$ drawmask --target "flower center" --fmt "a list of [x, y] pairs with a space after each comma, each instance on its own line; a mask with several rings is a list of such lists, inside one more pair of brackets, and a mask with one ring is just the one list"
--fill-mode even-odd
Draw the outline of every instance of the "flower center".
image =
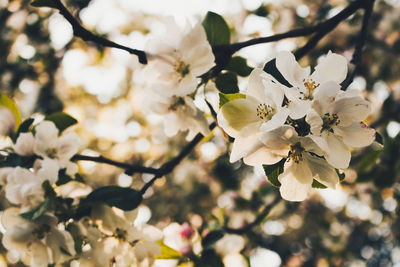
[[338, 125], [340, 122], [340, 121], [337, 114], [331, 114], [327, 113], [323, 116], [322, 121], [323, 119], [323, 123], [321, 131], [326, 130], [332, 132], [333, 132], [332, 126], [334, 125]]
[[179, 61], [177, 66], [176, 68], [176, 72], [178, 72], [181, 76], [182, 78], [186, 76], [190, 71], [190, 65], [183, 62], [184, 61]]
[[257, 117], [258, 117], [263, 120], [267, 121], [271, 119], [272, 115], [273, 115], [275, 110], [270, 106], [264, 103], [265, 104], [259, 104], [256, 111], [257, 113]]
[[302, 157], [302, 151], [303, 153], [305, 149], [303, 148], [299, 142], [295, 144], [290, 146], [289, 159], [293, 160], [296, 163], [298, 163], [303, 160]]
[[116, 231], [113, 236], [118, 239], [122, 241], [125, 241], [126, 240], [127, 232], [128, 231], [118, 228], [116, 228]]
[[304, 99], [308, 99], [312, 100], [313, 98], [313, 96], [312, 96], [315, 89], [319, 87], [320, 84], [318, 82], [318, 84], [314, 81], [311, 79], [303, 79], [303, 83], [304, 87], [308, 90], [307, 95], [304, 96]]
[[169, 106], [169, 110], [174, 111], [175, 111], [181, 106], [185, 105], [185, 100], [181, 97], [174, 97], [174, 99], [173, 103]]

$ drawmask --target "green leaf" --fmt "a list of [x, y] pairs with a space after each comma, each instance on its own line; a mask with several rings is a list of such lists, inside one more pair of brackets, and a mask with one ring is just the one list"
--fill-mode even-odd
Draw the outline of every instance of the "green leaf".
[[328, 187], [326, 186], [314, 179], [313, 178], [312, 187], [315, 188], [324, 189]]
[[377, 132], [375, 132], [375, 141], [381, 145], [384, 145], [384, 140], [382, 136], [382, 135]]
[[230, 42], [230, 31], [228, 26], [226, 22], [223, 17], [217, 14], [212, 12], [208, 12], [202, 23], [202, 25], [206, 33], [208, 41], [212, 46], [229, 44]]
[[37, 7], [44, 7], [57, 8], [57, 7], [52, 0], [34, 0], [31, 4], [32, 6]]
[[276, 59], [273, 59], [266, 63], [263, 70], [271, 75], [279, 82], [284, 85], [288, 87], [292, 87], [289, 82], [285, 79], [279, 71], [276, 66]]
[[110, 206], [114, 206], [120, 209], [127, 211], [135, 209], [142, 201], [142, 194], [138, 191], [130, 188], [115, 186], [106, 186], [98, 188], [93, 191], [83, 200], [82, 204], [89, 204], [104, 203]]
[[279, 188], [281, 185], [281, 184], [278, 179], [278, 176], [283, 172], [284, 168], [284, 164], [286, 160], [286, 158], [283, 158], [283, 159], [276, 163], [272, 165], [263, 165], [264, 171], [270, 183], [274, 186]]
[[7, 95], [0, 93], [0, 106], [2, 106], [6, 108], [14, 115], [16, 123], [15, 126], [14, 131], [16, 131], [21, 123], [21, 116], [19, 112], [18, 108], [15, 102], [10, 98]]
[[221, 92], [225, 94], [232, 94], [237, 93], [239, 92], [239, 88], [237, 84], [238, 83], [237, 78], [235, 74], [231, 72], [227, 72], [225, 73], [219, 74], [216, 78], [215, 82], [217, 89]]
[[202, 240], [201, 244], [204, 249], [212, 247], [214, 244], [224, 236], [224, 232], [221, 230], [216, 230], [209, 232]]
[[232, 71], [243, 77], [249, 76], [253, 69], [247, 65], [247, 61], [246, 59], [242, 57], [236, 56], [237, 57], [232, 57], [225, 69], [228, 70]]
[[199, 261], [197, 263], [196, 261], [195, 267], [224, 267], [224, 265], [221, 256], [214, 251], [216, 250], [210, 249], [207, 249], [203, 250]]
[[160, 241], [155, 242], [158, 243], [160, 245], [161, 251], [161, 255], [155, 258], [158, 259], [181, 259], [182, 257], [183, 256], [179, 252], [172, 248], [166, 245]]
[[359, 173], [364, 173], [368, 171], [373, 167], [374, 167], [377, 161], [380, 157], [383, 151], [383, 149], [377, 149], [369, 151], [368, 152], [364, 154], [364, 155], [357, 165], [357, 169]]
[[77, 123], [78, 122], [76, 119], [69, 115], [63, 112], [58, 112], [54, 113], [45, 117], [45, 120], [52, 121], [55, 125], [59, 131], [60, 134], [67, 128]]
[[225, 69], [236, 73], [237, 75], [245, 77], [249, 75], [253, 69], [247, 65], [246, 59], [242, 58], [243, 57], [235, 56], [237, 57], [232, 57], [229, 63], [226, 67]]
[[21, 217], [27, 220], [34, 220], [41, 216], [41, 215], [47, 211], [50, 206], [51, 202], [50, 198], [46, 198], [44, 202], [37, 208], [31, 211], [20, 214]]
[[227, 94], [219, 93], [219, 106], [220, 108], [225, 104], [233, 100], [237, 99], [246, 98], [246, 95], [240, 93], [232, 94]]

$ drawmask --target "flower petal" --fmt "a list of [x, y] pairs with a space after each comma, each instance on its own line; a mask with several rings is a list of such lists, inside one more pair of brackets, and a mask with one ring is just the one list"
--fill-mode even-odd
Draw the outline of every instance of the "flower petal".
[[319, 114], [315, 111], [314, 110], [310, 110], [308, 114], [306, 116], [306, 121], [310, 126], [310, 130], [313, 135], [320, 135], [323, 123], [323, 121]]
[[339, 126], [348, 126], [354, 122], [360, 122], [364, 120], [370, 113], [371, 109], [370, 103], [362, 98], [357, 96], [358, 97], [342, 98], [335, 102], [333, 109], [333, 114], [337, 114], [339, 118], [340, 122]]
[[288, 105], [289, 114], [290, 118], [291, 118], [295, 120], [302, 118], [310, 111], [311, 107], [311, 101], [307, 100], [304, 100], [294, 99], [290, 101]]
[[309, 67], [305, 68], [302, 68], [297, 62], [293, 54], [287, 51], [281, 51], [276, 58], [276, 66], [279, 71], [282, 75], [292, 86], [296, 86], [302, 84], [303, 80], [309, 76], [310, 71]]
[[288, 116], [289, 111], [286, 109], [280, 108], [271, 118], [269, 121], [264, 122], [260, 128], [261, 130], [265, 132], [270, 131], [284, 125], [285, 122]]
[[337, 183], [339, 182], [339, 179], [335, 169], [330, 165], [329, 165], [327, 161], [323, 159], [309, 154], [305, 154], [304, 158], [308, 163], [308, 165], [312, 173], [314, 179], [315, 179], [319, 182], [331, 188], [335, 188]]
[[260, 137], [261, 142], [265, 144], [264, 145], [270, 149], [277, 150], [284, 150], [289, 151], [289, 147], [292, 142], [293, 138], [297, 138], [297, 134], [294, 128], [290, 126], [285, 125], [278, 128], [268, 132], [263, 133]]
[[236, 137], [243, 128], [252, 123], [259, 123], [260, 126], [262, 122], [261, 119], [257, 117], [256, 113], [257, 109], [257, 104], [247, 99], [237, 99], [224, 104], [220, 110], [217, 115], [218, 123], [230, 136]]
[[335, 127], [334, 130], [335, 133], [343, 138], [343, 141], [347, 146], [357, 148], [364, 147], [370, 145], [375, 139], [375, 130], [366, 126], [364, 123], [354, 123], [349, 126], [345, 127]]
[[317, 88], [314, 94], [314, 100], [312, 104], [312, 107], [321, 115], [328, 113], [335, 100], [336, 97], [340, 91], [340, 86], [338, 83], [331, 81], [322, 84]]
[[351, 156], [351, 154], [348, 148], [339, 137], [338, 137], [331, 133], [325, 131], [323, 134], [324, 139], [326, 140], [327, 146], [327, 150], [325, 154], [325, 157], [328, 162], [336, 168], [338, 168], [343, 169], [348, 167], [350, 162]]
[[282, 198], [291, 201], [301, 201], [305, 200], [311, 188], [311, 185], [313, 180], [311, 171], [308, 166], [303, 160], [299, 163], [295, 163], [293, 161], [285, 163], [284, 172], [278, 176], [278, 180], [279, 180], [281, 184], [280, 191]]
[[310, 78], [318, 83], [322, 83], [328, 81], [332, 81], [340, 83], [346, 78], [348, 69], [347, 66], [347, 59], [339, 54], [333, 53], [330, 51], [326, 56], [322, 58], [312, 74]]

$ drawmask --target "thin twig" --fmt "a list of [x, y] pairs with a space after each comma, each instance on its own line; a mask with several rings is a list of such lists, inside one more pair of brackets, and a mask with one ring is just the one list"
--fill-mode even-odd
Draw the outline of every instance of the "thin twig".
[[355, 48], [352, 58], [351, 63], [354, 64], [354, 68], [342, 85], [342, 90], [346, 90], [351, 83], [352, 83], [354, 78], [358, 72], [361, 66], [362, 60], [362, 56], [363, 48], [366, 42], [368, 33], [368, 27], [369, 23], [372, 13], [373, 7], [375, 0], [364, 0], [368, 3], [365, 4], [362, 24], [360, 34], [357, 42]]
[[262, 37], [253, 39], [247, 41], [213, 47], [213, 51], [224, 51], [228, 50], [232, 54], [238, 51], [243, 48], [254, 45], [282, 40], [282, 39], [306, 36], [318, 32], [324, 32], [328, 33], [334, 28], [342, 21], [346, 19], [364, 5], [364, 0], [356, 0], [351, 3], [339, 13], [331, 18], [325, 21], [312, 26], [291, 30], [287, 32], [274, 35], [266, 37]]
[[124, 169], [126, 174], [131, 175], [134, 173], [145, 173], [156, 174], [158, 171], [158, 169], [149, 167], [147, 167], [135, 164], [124, 163], [109, 159], [103, 156], [91, 156], [76, 154], [72, 159], [72, 161], [90, 161], [95, 162], [102, 163], [115, 166]]
[[[172, 172], [175, 167], [191, 152], [194, 148], [204, 137], [201, 133], [198, 133], [180, 152], [177, 156], [163, 164], [158, 170], [158, 171], [152, 179], [144, 185], [140, 191], [143, 195], [146, 192], [149, 187], [151, 187], [156, 180], [161, 177]], [[211, 124], [210, 123], [209, 129], [212, 130], [216, 127], [216, 123], [215, 122]]]
[[243, 234], [249, 231], [263, 221], [268, 215], [272, 209], [281, 199], [278, 194], [272, 202], [264, 206], [263, 210], [258, 214], [254, 221], [242, 227], [238, 228], [223, 227], [223, 230], [228, 233], [237, 234]]
[[324, 26], [318, 29], [313, 37], [302, 47], [295, 52], [296, 59], [300, 59], [304, 56], [315, 47], [322, 38], [336, 28], [340, 22], [346, 19], [357, 11], [357, 10], [365, 5], [365, 0], [358, 0], [351, 3], [351, 4], [336, 15], [324, 23]]
[[147, 64], [147, 57], [144, 51], [130, 48], [116, 43], [111, 41], [107, 39], [96, 35], [84, 28], [72, 14], [68, 10], [63, 4], [60, 0], [53, 0], [56, 7], [59, 11], [62, 16], [70, 23], [73, 29], [74, 36], [79, 37], [85, 41], [91, 41], [106, 47], [111, 47], [121, 49], [138, 56], [139, 62], [143, 64]]

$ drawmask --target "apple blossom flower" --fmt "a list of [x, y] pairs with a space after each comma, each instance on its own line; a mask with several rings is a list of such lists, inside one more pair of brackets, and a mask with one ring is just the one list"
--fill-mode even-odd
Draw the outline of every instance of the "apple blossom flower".
[[205, 136], [209, 136], [210, 132], [207, 121], [203, 112], [196, 107], [192, 99], [188, 96], [180, 97], [176, 96], [168, 97], [161, 97], [151, 92], [149, 92], [147, 96], [148, 101], [144, 101], [147, 107], [143, 107], [145, 111], [163, 116], [162, 122], [165, 135], [169, 137], [174, 136], [180, 131], [188, 131], [187, 139], [190, 140], [199, 132]]
[[153, 55], [144, 70], [144, 75], [149, 78], [145, 80], [149, 83], [150, 88], [158, 94], [166, 97], [177, 96], [184, 96], [193, 93], [197, 87], [198, 77], [210, 69], [214, 64], [214, 57], [210, 44], [208, 43], [205, 31], [200, 23], [191, 28], [188, 24], [183, 32], [171, 18], [165, 20], [166, 30], [165, 36], [155, 40], [150, 40], [148, 46], [148, 52]]
[[310, 137], [317, 143], [324, 152], [324, 156], [329, 163], [337, 168], [346, 168], [349, 166], [351, 155], [349, 147], [359, 148], [370, 145], [375, 139], [375, 130], [366, 126], [362, 122], [369, 114], [371, 109], [370, 103], [361, 97], [358, 93], [353, 90], [347, 91], [341, 91], [339, 85], [333, 82], [328, 82], [325, 86], [320, 88], [315, 94], [312, 105], [313, 109], [306, 115], [306, 120], [310, 127], [311, 133]]
[[22, 156], [30, 156], [34, 154], [35, 139], [32, 133], [30, 132], [26, 133], [20, 133], [14, 145], [14, 152]]
[[181, 225], [177, 223], [172, 223], [163, 229], [163, 237], [164, 235], [163, 243], [168, 246], [180, 252], [183, 256], [187, 256], [193, 253], [193, 245], [192, 243], [198, 235], [191, 226], [191, 225], [186, 222]]
[[50, 264], [60, 264], [71, 259], [71, 255], [75, 254], [74, 242], [72, 237], [69, 232], [57, 229], [57, 220], [53, 215], [46, 213], [33, 221], [24, 220], [20, 215], [21, 211], [19, 208], [8, 208], [3, 212], [1, 219], [2, 224], [6, 231], [5, 232], [2, 239], [3, 246], [8, 250], [9, 258], [15, 263], [21, 260], [25, 265], [36, 267], [48, 266]]
[[7, 183], [5, 188], [6, 198], [13, 204], [21, 205], [21, 210], [29, 210], [32, 208], [36, 207], [44, 201], [44, 193], [42, 189], [42, 183], [47, 180], [52, 184], [57, 181], [59, 168], [55, 161], [48, 159], [37, 160], [34, 167], [35, 171], [33, 172], [25, 168], [17, 167], [7, 176]]
[[[270, 164], [270, 161], [264, 161], [261, 157], [253, 157], [253, 154], [263, 154], [262, 144], [259, 139], [261, 133], [275, 129], [283, 125], [288, 117], [289, 113], [288, 109], [282, 106], [284, 98], [284, 92], [278, 84], [274, 83], [269, 75], [260, 69], [254, 69], [250, 75], [249, 80], [249, 84], [245, 98], [235, 99], [223, 105], [217, 115], [219, 125], [231, 136], [235, 138], [231, 155], [229, 161], [234, 162], [243, 157], [245, 163], [250, 165], [261, 164]], [[252, 161], [257, 158], [262, 161]]]
[[283, 86], [288, 102], [287, 106], [291, 113], [290, 117], [295, 120], [304, 117], [310, 109], [311, 102], [314, 96], [314, 93], [318, 87], [323, 86], [324, 83], [329, 82], [334, 82], [339, 84], [346, 78], [347, 72], [347, 60], [343, 56], [330, 52], [325, 56], [321, 58], [313, 73], [310, 74], [310, 67], [303, 68], [297, 62], [293, 54], [287, 51], [281, 51], [276, 58], [276, 67], [285, 79], [292, 87]]
[[271, 157], [287, 157], [284, 167], [284, 171], [277, 177], [281, 184], [280, 191], [282, 198], [291, 201], [301, 201], [305, 199], [312, 187], [313, 179], [330, 188], [334, 188], [339, 180], [338, 176], [334, 167], [329, 164], [326, 160], [322, 158], [323, 152], [310, 137], [302, 137], [297, 134], [293, 127], [289, 126], [283, 126], [272, 131], [264, 133], [260, 138]]

